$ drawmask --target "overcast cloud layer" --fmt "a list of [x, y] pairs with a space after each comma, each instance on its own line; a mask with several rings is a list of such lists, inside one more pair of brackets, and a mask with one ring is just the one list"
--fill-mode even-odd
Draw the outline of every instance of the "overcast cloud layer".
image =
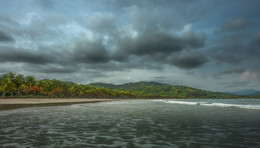
[[80, 83], [103, 82], [120, 84], [120, 83], [140, 81], [156, 81], [176, 85], [186, 85], [208, 90], [219, 91], [246, 89], [253, 89], [260, 90], [260, 28], [259, 11], [260, 1], [256, 0], [221, 0], [217, 1], [209, 0], [101, 0], [94, 1], [82, 0], [65, 1], [52, 0], [0, 0], [0, 73], [13, 72], [36, 76], [37, 79], [52, 78]]

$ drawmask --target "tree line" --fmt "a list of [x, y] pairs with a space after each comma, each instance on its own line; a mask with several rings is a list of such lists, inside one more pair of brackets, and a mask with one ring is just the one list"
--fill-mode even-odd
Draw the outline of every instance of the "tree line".
[[61, 81], [54, 79], [48, 80], [50, 79], [37, 80], [32, 76], [25, 76], [21, 74], [17, 74], [11, 72], [0, 75], [0, 96], [3, 98], [67, 98], [202, 98], [208, 99], [211, 98], [247, 98], [250, 96], [243, 96], [223, 93], [219, 93], [202, 90], [185, 86], [173, 86], [162, 84], [155, 84], [151, 82], [140, 82], [117, 85], [99, 83], [87, 85]]
[[70, 82], [65, 82], [54, 79], [48, 80], [50, 79], [38, 80], [38, 81], [32, 76], [25, 76], [21, 74], [16, 74], [11, 72], [9, 73], [5, 73], [0, 76], [0, 93], [1, 97], [5, 98], [9, 97], [14, 98], [14, 97], [21, 98], [74, 98], [107, 98], [105, 97], [112, 98], [135, 98], [141, 95], [137, 93], [128, 91], [103, 88], [96, 88], [88, 85], [78, 84]]
[[190, 98], [204, 99], [221, 98], [247, 98], [250, 96], [244, 96], [219, 92], [213, 92], [194, 88], [186, 86], [178, 85], [172, 86], [172, 85], [160, 83], [152, 81], [148, 82], [142, 81], [141, 82], [127, 83], [119, 85], [110, 84], [104, 83], [93, 83], [89, 85], [97, 87], [103, 88], [102, 87], [106, 88], [123, 90], [128, 91], [135, 92], [144, 97], [142, 98], [183, 98], [181, 99]]

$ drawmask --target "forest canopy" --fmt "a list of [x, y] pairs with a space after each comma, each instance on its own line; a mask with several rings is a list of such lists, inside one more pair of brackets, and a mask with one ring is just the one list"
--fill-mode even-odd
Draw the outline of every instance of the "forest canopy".
[[36, 80], [34, 76], [25, 76], [21, 74], [17, 74], [11, 72], [0, 75], [0, 94], [2, 98], [15, 98], [13, 97], [22, 98], [85, 98], [122, 98], [120, 99], [129, 98], [200, 98], [204, 99], [211, 98], [236, 98], [249, 97], [247, 96], [240, 96], [232, 94], [221, 93], [202, 90], [185, 86], [173, 86], [156, 82], [142, 82], [128, 83], [120, 85], [109, 84], [105, 83], [94, 83], [87, 85], [82, 84], [78, 84], [71, 82], [62, 81], [55, 79], [51, 79]]

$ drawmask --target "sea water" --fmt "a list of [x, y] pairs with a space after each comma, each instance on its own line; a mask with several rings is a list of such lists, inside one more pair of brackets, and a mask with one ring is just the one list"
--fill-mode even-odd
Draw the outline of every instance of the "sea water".
[[132, 147], [177, 147], [225, 147], [229, 148], [248, 147], [260, 148], [260, 100], [247, 99], [241, 100], [228, 100], [224, 99], [214, 100], [191, 100], [184, 99], [180, 100], [133, 100], [106, 102], [101, 103], [73, 105], [69, 106], [39, 107], [0, 111], [0, 147]]

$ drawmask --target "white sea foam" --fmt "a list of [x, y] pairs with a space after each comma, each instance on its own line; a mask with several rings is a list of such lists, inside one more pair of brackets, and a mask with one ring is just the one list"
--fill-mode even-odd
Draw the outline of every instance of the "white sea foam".
[[205, 103], [203, 102], [194, 102], [180, 101], [167, 101], [166, 103], [180, 104], [193, 105], [198, 105], [202, 103]]
[[208, 106], [223, 107], [231, 107], [240, 108], [249, 109], [253, 109], [260, 110], [260, 105], [246, 105], [236, 104], [232, 104], [218, 103], [214, 103], [210, 104], [200, 104], [204, 106]]
[[233, 107], [237, 108], [250, 109], [260, 110], [260, 105], [243, 104], [233, 104], [221, 103], [217, 103], [213, 102], [215, 103], [203, 102], [198, 102], [184, 101], [168, 100], [152, 100], [155, 101], [167, 103], [176, 104], [191, 105], [199, 105], [203, 106], [216, 107]]
[[168, 100], [152, 100], [150, 101], [159, 102], [164, 102]]

